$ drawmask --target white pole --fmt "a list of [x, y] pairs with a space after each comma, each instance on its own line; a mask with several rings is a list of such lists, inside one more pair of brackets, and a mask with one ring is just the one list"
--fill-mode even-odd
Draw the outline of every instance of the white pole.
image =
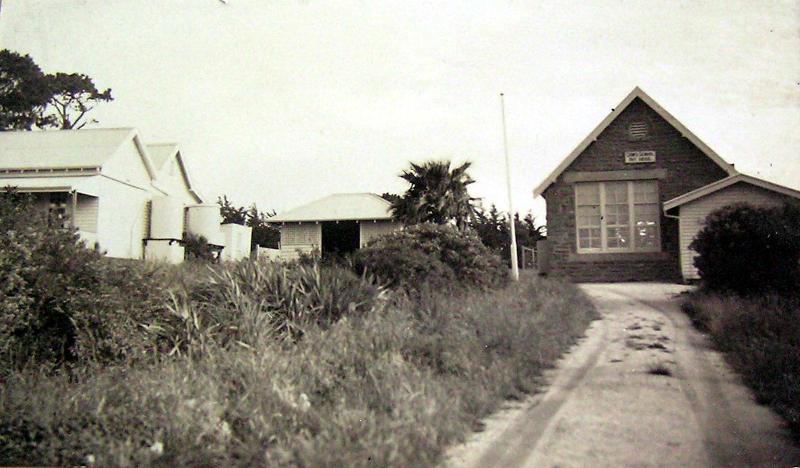
[[508, 148], [506, 126], [504, 99], [504, 94], [500, 93], [501, 108], [504, 152], [505, 156], [508, 196], [511, 243], [510, 250], [512, 273], [512, 278], [515, 282], [519, 280], [519, 273], [517, 255], [517, 248], [515, 230], [515, 222], [512, 197], [510, 162]]

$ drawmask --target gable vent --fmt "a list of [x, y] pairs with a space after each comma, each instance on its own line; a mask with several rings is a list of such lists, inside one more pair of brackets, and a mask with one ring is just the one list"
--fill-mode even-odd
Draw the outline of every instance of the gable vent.
[[628, 127], [628, 135], [631, 140], [643, 140], [649, 138], [649, 127], [647, 123], [641, 121], [637, 121], [631, 123]]

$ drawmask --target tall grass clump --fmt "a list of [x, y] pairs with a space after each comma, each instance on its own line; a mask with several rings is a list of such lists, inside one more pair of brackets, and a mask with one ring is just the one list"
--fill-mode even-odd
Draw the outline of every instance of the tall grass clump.
[[429, 466], [438, 462], [446, 445], [459, 441], [505, 398], [518, 397], [537, 388], [538, 377], [584, 330], [595, 314], [589, 302], [570, 284], [528, 277], [522, 282], [497, 291], [431, 295], [389, 303], [378, 313], [355, 313], [326, 324], [308, 323], [300, 340], [262, 340], [253, 346], [210, 347], [201, 357], [180, 354], [158, 363], [130, 368], [116, 368], [68, 377], [43, 375], [33, 372], [16, 374], [0, 390], [0, 463], [53, 465], [184, 466]]
[[216, 268], [210, 268], [204, 278], [171, 298], [169, 309], [173, 317], [179, 319], [157, 329], [158, 333], [172, 341], [173, 351], [196, 352], [211, 345], [224, 347], [237, 345], [249, 348], [260, 344], [266, 339], [300, 338], [306, 328], [313, 326], [325, 328], [346, 316], [354, 316], [379, 312], [387, 301], [387, 291], [368, 278], [359, 277], [350, 271], [337, 267], [322, 268], [317, 264], [285, 264], [248, 260]]
[[725, 358], [742, 377], [743, 381], [753, 390], [758, 401], [769, 405], [786, 420], [795, 437], [800, 441], [800, 295], [779, 295], [774, 293], [747, 297], [699, 292], [691, 295], [682, 306], [699, 329], [708, 332], [716, 346], [725, 354]]

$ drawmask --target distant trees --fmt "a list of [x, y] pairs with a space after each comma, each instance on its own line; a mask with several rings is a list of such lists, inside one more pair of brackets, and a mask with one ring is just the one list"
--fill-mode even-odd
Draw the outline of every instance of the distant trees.
[[410, 163], [410, 168], [399, 175], [411, 185], [402, 196], [392, 201], [392, 216], [405, 224], [416, 224], [426, 222], [441, 224], [453, 222], [461, 229], [465, 228], [474, 214], [473, 198], [468, 194], [468, 186], [474, 182], [467, 172], [471, 165], [470, 161], [451, 169], [451, 161], [428, 161], [421, 164]]
[[275, 215], [274, 210], [270, 212], [260, 212], [254, 202], [249, 208], [236, 206], [224, 195], [218, 198], [223, 223], [233, 223], [252, 227], [251, 250], [258, 246], [273, 248], [277, 248], [280, 241], [280, 229], [266, 223], [267, 219]]
[[[470, 223], [470, 227], [475, 231], [483, 243], [495, 253], [505, 259], [509, 257], [510, 241], [510, 227], [507, 213], [498, 211], [495, 205], [491, 205], [490, 210], [477, 209], [473, 219]], [[544, 225], [536, 225], [534, 216], [529, 212], [522, 220], [519, 213], [515, 213], [514, 217], [516, 237], [518, 249], [518, 255], [521, 259], [521, 252], [523, 247], [535, 248], [537, 241], [545, 238], [546, 234]]]
[[43, 125], [43, 112], [51, 96], [45, 80], [45, 75], [28, 54], [23, 56], [5, 49], [0, 51], [0, 130], [29, 130], [34, 126]]
[[[113, 101], [110, 88], [103, 91], [98, 90], [90, 77], [84, 74], [73, 73], [69, 74], [63, 73], [58, 73], [46, 76], [47, 85], [51, 94], [47, 109], [53, 111], [43, 117], [49, 120], [52, 126], [57, 126], [62, 129], [80, 129], [90, 122], [83, 118], [92, 110], [97, 103]], [[91, 122], [97, 122], [93, 118]]]
[[43, 128], [78, 129], [95, 120], [87, 120], [87, 114], [100, 102], [112, 101], [111, 89], [99, 90], [88, 75], [76, 73], [65, 73], [45, 74], [29, 55], [21, 55], [8, 49], [0, 50], [0, 130], [30, 130], [34, 127]]

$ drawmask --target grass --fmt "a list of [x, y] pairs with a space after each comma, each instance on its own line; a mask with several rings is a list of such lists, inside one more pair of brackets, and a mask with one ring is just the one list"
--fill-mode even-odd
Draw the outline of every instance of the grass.
[[717, 347], [725, 353], [725, 358], [742, 377], [744, 382], [752, 389], [759, 403], [767, 404], [786, 420], [796, 440], [800, 441], [800, 297], [772, 294], [755, 297], [743, 297], [732, 295], [713, 294], [700, 291], [689, 294], [682, 307], [699, 329], [708, 332]]
[[[131, 466], [270, 466], [428, 466], [440, 461], [445, 446], [461, 440], [505, 399], [519, 397], [538, 388], [540, 372], [553, 364], [597, 315], [588, 300], [571, 284], [528, 276], [521, 282], [496, 291], [429, 294], [417, 299], [392, 299], [379, 308], [343, 316], [330, 324], [303, 323], [302, 338], [291, 340], [261, 339], [252, 309], [272, 310], [264, 303], [249, 304], [239, 324], [235, 315], [224, 315], [227, 340], [204, 340], [201, 353], [179, 352], [158, 361], [139, 361], [52, 375], [36, 370], [12, 372], [0, 388], [0, 464]], [[320, 291], [320, 311], [333, 299]], [[217, 282], [236, 282], [233, 278], [217, 276]], [[239, 303], [245, 299], [228, 297], [230, 303]]]

